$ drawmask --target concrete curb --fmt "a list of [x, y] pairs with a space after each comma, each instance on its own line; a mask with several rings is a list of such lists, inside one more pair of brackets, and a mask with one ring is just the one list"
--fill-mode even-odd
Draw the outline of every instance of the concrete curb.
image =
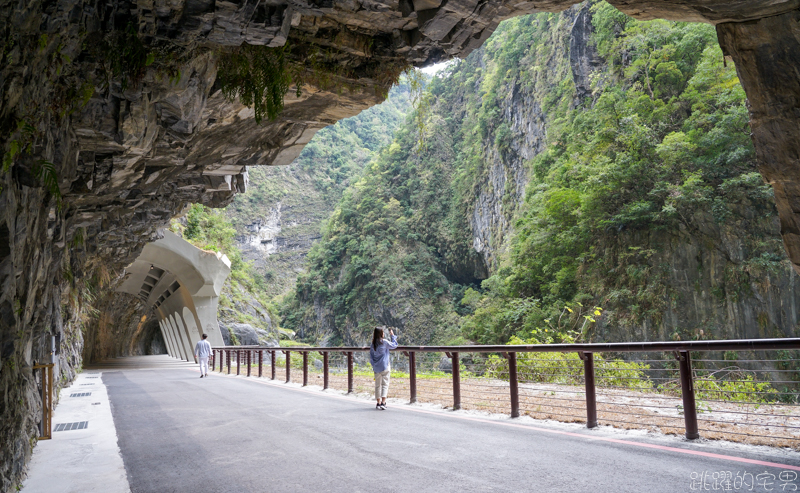
[[[58, 406], [53, 415], [53, 439], [38, 442], [29, 465], [27, 478], [23, 483], [23, 491], [27, 493], [129, 493], [130, 489], [125, 468], [117, 441], [117, 435], [107, 391], [100, 371], [90, 371], [79, 374], [71, 386], [61, 390]], [[64, 431], [56, 431], [59, 424], [86, 422], [86, 428]], [[77, 393], [89, 393], [90, 395], [69, 397]]]

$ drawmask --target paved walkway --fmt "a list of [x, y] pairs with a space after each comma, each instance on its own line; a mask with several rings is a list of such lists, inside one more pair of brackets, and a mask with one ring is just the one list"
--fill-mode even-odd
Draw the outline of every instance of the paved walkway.
[[372, 401], [258, 379], [214, 374], [201, 380], [195, 367], [182, 364], [171, 369], [103, 370], [102, 379], [108, 389], [119, 445], [132, 492], [414, 491], [663, 492], [725, 490], [719, 478], [729, 478], [728, 491], [792, 491], [799, 486], [800, 454], [772, 449], [705, 442], [686, 442], [676, 438], [622, 433], [609, 429], [587, 430], [576, 425], [549, 424], [526, 419], [494, 419], [464, 412], [450, 412], [392, 402], [387, 411], [375, 411]]
[[[52, 439], [39, 441], [36, 446], [28, 470], [28, 477], [23, 483], [23, 492], [28, 493], [122, 493], [131, 492], [119, 447], [109, 399], [102, 372], [110, 370], [162, 369], [193, 369], [195, 365], [164, 356], [141, 356], [106, 360], [100, 364], [89, 366], [80, 373], [70, 387], [61, 390], [53, 418], [53, 430], [60, 429], [59, 425], [86, 422], [73, 429], [63, 429], [52, 434]], [[73, 394], [90, 394], [77, 397], [69, 397]]]

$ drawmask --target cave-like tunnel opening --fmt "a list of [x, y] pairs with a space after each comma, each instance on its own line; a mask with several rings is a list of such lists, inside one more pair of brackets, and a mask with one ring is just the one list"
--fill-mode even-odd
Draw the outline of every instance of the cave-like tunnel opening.
[[[358, 2], [228, 2], [183, 1], [156, 8], [133, 1], [70, 0], [65, 3], [34, 1], [5, 6], [0, 13], [0, 143], [3, 148], [0, 236], [0, 382], [5, 392], [0, 414], [2, 490], [18, 483], [30, 455], [38, 418], [37, 383], [31, 366], [50, 358], [53, 338], [58, 341], [59, 381], [70, 382], [83, 362], [148, 350], [142, 346], [161, 347], [151, 320], [157, 320], [165, 352], [186, 359], [199, 332], [208, 332], [214, 344], [221, 344], [216, 302], [228, 267], [215, 253], [192, 251], [162, 230], [192, 202], [222, 208], [247, 189], [247, 166], [290, 164], [318, 130], [379, 103], [405, 68], [466, 56], [484, 43], [502, 20], [536, 12], [559, 12], [571, 7], [574, 1], [508, 2], [437, 0]], [[785, 249], [796, 271], [800, 268], [800, 165], [800, 38], [800, 1], [614, 0], [609, 3], [634, 18], [713, 23], [724, 55], [733, 61], [746, 94], [758, 167], [766, 182], [773, 187]], [[244, 69], [276, 75], [269, 84], [280, 89], [278, 97], [253, 99], [256, 89], [233, 91]], [[471, 283], [486, 276], [482, 265], [468, 258], [464, 271], [450, 272], [450, 277]], [[252, 47], [273, 49], [253, 65]]]

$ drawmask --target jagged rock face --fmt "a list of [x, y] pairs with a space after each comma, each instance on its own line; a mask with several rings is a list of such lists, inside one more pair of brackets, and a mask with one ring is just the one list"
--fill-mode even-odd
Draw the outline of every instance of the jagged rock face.
[[[528, 2], [461, 0], [372, 0], [261, 2], [68, 0], [63, 2], [0, 2], [0, 142], [4, 153], [23, 148], [0, 178], [0, 382], [6, 398], [0, 403], [0, 440], [4, 453], [0, 466], [0, 489], [6, 491], [19, 481], [32, 446], [38, 402], [32, 364], [48, 357], [51, 336], [60, 340], [59, 373], [66, 382], [80, 363], [85, 307], [68, 303], [87, 282], [96, 288], [119, 273], [176, 213], [192, 202], [221, 207], [246, 188], [246, 165], [289, 164], [316, 130], [379, 102], [397, 67], [409, 62], [420, 65], [455, 56], [463, 57], [483, 43], [501, 20], [537, 11], [561, 11], [575, 3], [571, 0]], [[799, 0], [776, 2], [769, 0], [611, 0], [622, 11], [641, 19], [660, 18], [717, 23], [722, 46], [735, 61], [752, 106], [752, 127], [762, 172], [775, 188], [786, 246], [796, 269], [800, 269], [800, 239], [798, 162], [800, 77], [797, 72]], [[330, 64], [339, 65], [355, 92], [328, 92], [305, 86], [300, 97], [288, 95], [286, 109], [278, 120], [262, 126], [255, 124], [252, 110], [225, 100], [215, 87], [215, 47], [246, 43], [279, 46], [289, 40], [292, 60], [300, 65], [322, 52]], [[102, 64], [88, 55], [87, 35], [132, 27], [147, 44], [169, 43], [184, 50], [177, 82], [150, 69], [139, 82], [124, 89], [116, 79], [104, 88]], [[85, 107], [75, 94], [96, 88]], [[52, 183], [56, 182], [64, 199], [57, 208]], [[43, 171], [42, 160], [54, 165]]]
[[517, 84], [502, 104], [504, 121], [511, 122], [509, 129], [512, 135], [521, 137], [509, 139], [506, 149], [499, 149], [495, 144], [487, 144], [485, 160], [490, 164], [485, 183], [480, 189], [470, 220], [470, 224], [473, 234], [473, 248], [482, 256], [485, 265], [482, 275], [476, 276], [482, 279], [486, 278], [490, 269], [496, 267], [507, 243], [506, 239], [512, 228], [511, 221], [515, 210], [523, 202], [528, 179], [525, 163], [543, 150], [546, 140], [546, 126], [545, 117], [535, 95]]
[[734, 59], [741, 82], [748, 96], [751, 124], [759, 168], [766, 181], [772, 184], [781, 222], [781, 231], [786, 249], [796, 271], [800, 272], [800, 10], [752, 22], [737, 24], [726, 24], [716, 27], [723, 52]]
[[677, 21], [700, 22], [715, 24], [753, 20], [785, 13], [800, 8], [800, 2], [796, 0], [791, 0], [780, 2], [774, 2], [766, 0], [736, 0], [732, 1], [722, 0], [613, 0], [609, 2], [623, 12], [639, 20], [650, 20], [660, 18]]
[[591, 75], [600, 71], [599, 69], [604, 66], [605, 62], [599, 54], [595, 44], [589, 41], [594, 32], [588, 3], [580, 11], [574, 21], [570, 35], [569, 59], [578, 100], [582, 100], [590, 96], [592, 91]]
[[[684, 226], [677, 232], [651, 231], [647, 233], [623, 232], [617, 239], [621, 245], [633, 243], [658, 252], [647, 262], [662, 269], [652, 269], [652, 275], [663, 277], [669, 300], [660, 316], [646, 318], [639, 324], [616, 319], [616, 313], [607, 313], [594, 331], [598, 342], [711, 339], [745, 339], [798, 337], [800, 290], [797, 275], [786, 263], [775, 269], [766, 269], [751, 278], [759, 281], [741, 282], [740, 275], [753, 246], [736, 233], [746, 230], [758, 238], [776, 237], [777, 217], [759, 212], [757, 204], [743, 203], [735, 207], [735, 214], [739, 219], [735, 224], [720, 226], [709, 213], [698, 213], [693, 219], [698, 231], [689, 231]], [[612, 255], [614, 248], [605, 246], [605, 255]]]
[[247, 234], [243, 237], [236, 239], [244, 246], [243, 251], [253, 250], [267, 255], [277, 252], [279, 240], [278, 236], [281, 230], [281, 204], [279, 201], [275, 206], [269, 210], [266, 218], [258, 219], [246, 226]]
[[98, 316], [85, 326], [83, 355], [86, 361], [97, 361], [107, 358], [130, 355], [166, 354], [166, 346], [156, 317], [147, 311], [139, 299], [131, 295], [121, 293], [103, 297], [94, 308], [98, 311]]

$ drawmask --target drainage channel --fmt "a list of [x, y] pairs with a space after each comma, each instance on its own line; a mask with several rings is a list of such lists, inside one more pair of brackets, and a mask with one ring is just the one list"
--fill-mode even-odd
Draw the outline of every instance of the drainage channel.
[[56, 424], [54, 432], [67, 431], [85, 429], [88, 427], [88, 421], [79, 421], [81, 422], [64, 423]]

